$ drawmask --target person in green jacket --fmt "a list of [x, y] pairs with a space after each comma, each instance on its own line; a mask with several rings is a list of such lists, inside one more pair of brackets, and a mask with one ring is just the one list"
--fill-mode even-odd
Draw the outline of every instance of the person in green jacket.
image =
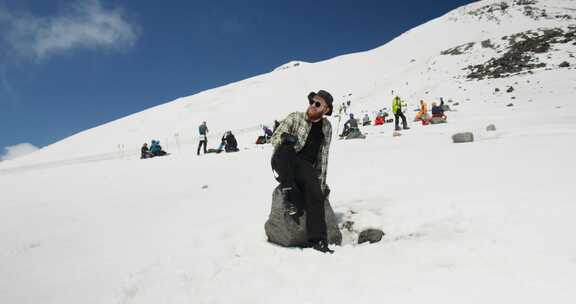
[[403, 128], [404, 130], [409, 129], [406, 118], [403, 112], [403, 107], [405, 107], [405, 105], [402, 101], [399, 96], [395, 96], [393, 100], [392, 109], [393, 112], [395, 117], [395, 130], [398, 131], [400, 130], [399, 123], [399, 118], [403, 119], [402, 120]]

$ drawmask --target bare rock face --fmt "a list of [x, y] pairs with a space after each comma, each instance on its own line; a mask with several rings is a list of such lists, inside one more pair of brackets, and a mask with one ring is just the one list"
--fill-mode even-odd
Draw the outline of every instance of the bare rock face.
[[452, 139], [454, 143], [464, 143], [473, 142], [474, 140], [474, 138], [473, 133], [469, 132], [465, 132], [463, 133], [457, 133], [452, 136]]
[[[283, 203], [284, 196], [279, 185], [273, 192], [271, 212], [265, 226], [265, 231], [268, 238], [268, 241], [286, 247], [302, 247], [306, 246], [308, 241], [306, 227], [306, 213], [304, 212], [300, 215], [296, 221], [287, 213]], [[342, 235], [338, 227], [337, 220], [334, 212], [329, 202], [327, 197], [325, 201], [325, 218], [327, 226], [327, 231], [328, 243], [333, 244], [340, 245], [342, 241]]]
[[385, 234], [382, 230], [376, 229], [366, 229], [359, 234], [358, 243], [358, 244], [367, 243], [365, 242], [374, 243], [379, 242]]
[[[482, 41], [482, 48], [490, 47], [497, 50], [498, 55], [489, 59], [483, 63], [475, 65], [470, 65], [464, 69], [468, 71], [466, 78], [471, 79], [480, 80], [494, 78], [504, 78], [514, 75], [526, 73], [531, 74], [533, 70], [545, 68], [549, 65], [557, 66], [546, 60], [541, 56], [545, 54], [550, 55], [558, 46], [569, 43], [576, 45], [576, 27], [572, 26], [567, 27], [543, 28], [521, 32], [508, 36], [502, 37], [502, 43], [495, 46], [487, 41]], [[466, 53], [472, 52], [474, 43], [470, 42], [441, 52], [442, 55], [453, 55], [457, 56]], [[537, 7], [527, 6], [524, 9], [526, 14], [531, 16], [533, 15], [538, 18], [547, 18], [548, 16], [543, 12], [539, 12], [535, 15]], [[572, 20], [572, 17], [568, 15], [555, 15], [550, 17], [555, 19]], [[563, 62], [558, 66], [565, 68], [571, 65], [567, 62]], [[502, 9], [498, 6], [494, 7], [486, 6], [492, 9]], [[499, 93], [499, 88], [494, 90]]]

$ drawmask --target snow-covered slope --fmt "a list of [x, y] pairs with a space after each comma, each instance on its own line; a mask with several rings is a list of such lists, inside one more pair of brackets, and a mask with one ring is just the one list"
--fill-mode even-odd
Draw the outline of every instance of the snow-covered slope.
[[[0, 303], [380, 303], [415, 303], [429, 301], [448, 303], [572, 303], [576, 298], [576, 245], [571, 241], [576, 207], [572, 193], [576, 131], [576, 85], [573, 30], [576, 11], [575, 1], [515, 1], [481, 1], [455, 10], [410, 31], [380, 48], [316, 63], [286, 65], [270, 73], [180, 99], [86, 131], [20, 159], [0, 163]], [[269, 165], [271, 147], [252, 145], [262, 123], [269, 124], [286, 113], [306, 107], [306, 93], [323, 88], [333, 93], [338, 104], [351, 98], [353, 113], [371, 113], [391, 104], [392, 90], [407, 99], [413, 109], [420, 98], [431, 102], [442, 95], [453, 109], [446, 125], [422, 126], [414, 123], [398, 137], [393, 137], [391, 125], [363, 127], [368, 139], [355, 141], [333, 140], [328, 173], [332, 203], [341, 223], [353, 222], [352, 229], [344, 229], [344, 244], [331, 256], [308, 250], [279, 248], [266, 242], [263, 225], [268, 213], [274, 181]], [[196, 126], [206, 119], [211, 130], [210, 146], [216, 145], [223, 130], [231, 129], [238, 134], [241, 153], [195, 156]], [[135, 150], [150, 138], [159, 138], [173, 155], [140, 161]], [[357, 232], [369, 227], [382, 229], [386, 234], [381, 243], [356, 246]], [[458, 131], [474, 131], [476, 142], [469, 144], [452, 144], [449, 136]], [[497, 132], [484, 131], [489, 123], [495, 123]]]
[[[234, 130], [242, 134], [251, 132], [249, 142], [253, 141], [254, 132], [262, 124], [268, 124], [299, 107], [305, 106], [305, 97], [309, 91], [322, 88], [332, 92], [339, 102], [347, 101], [338, 97], [352, 93], [354, 104], [360, 110], [381, 108], [390, 104], [392, 90], [400, 94], [412, 104], [416, 104], [420, 98], [435, 98], [442, 96], [453, 98], [472, 97], [469, 91], [464, 91], [469, 84], [465, 79], [465, 68], [471, 65], [481, 64], [493, 57], [498, 57], [506, 46], [501, 38], [532, 30], [562, 28], [575, 24], [576, 13], [574, 1], [558, 0], [536, 1], [517, 0], [513, 1], [482, 1], [459, 8], [443, 16], [411, 30], [383, 46], [370, 51], [343, 56], [314, 64], [292, 62], [282, 66], [272, 72], [173, 101], [80, 133], [48, 147], [26, 158], [22, 162], [57, 160], [125, 151], [135, 153], [141, 144], [153, 138], [160, 139], [173, 150], [178, 146], [196, 142], [197, 124], [207, 120], [214, 142], [226, 130]], [[562, 46], [560, 53], [552, 50], [553, 57], [544, 59], [553, 72], [561, 62], [567, 61], [576, 66], [576, 60], [569, 55], [574, 51], [574, 39]], [[463, 45], [461, 55], [441, 55], [445, 52]], [[495, 44], [493, 48], [485, 46]]]

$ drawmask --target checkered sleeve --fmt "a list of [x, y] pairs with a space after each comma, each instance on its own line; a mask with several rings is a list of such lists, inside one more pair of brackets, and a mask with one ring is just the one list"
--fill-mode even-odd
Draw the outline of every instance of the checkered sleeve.
[[291, 134], [295, 121], [296, 117], [296, 113], [291, 113], [284, 119], [275, 131], [273, 135], [270, 140], [275, 149], [279, 147], [282, 143], [282, 139], [281, 136], [283, 133], [287, 133]]

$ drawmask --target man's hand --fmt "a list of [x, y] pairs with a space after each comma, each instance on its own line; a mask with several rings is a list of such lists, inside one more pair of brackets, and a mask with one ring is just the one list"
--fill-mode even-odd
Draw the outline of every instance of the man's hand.
[[291, 134], [285, 132], [281, 134], [282, 145], [283, 144], [290, 145], [294, 145], [297, 143], [298, 139], [297, 137]]

